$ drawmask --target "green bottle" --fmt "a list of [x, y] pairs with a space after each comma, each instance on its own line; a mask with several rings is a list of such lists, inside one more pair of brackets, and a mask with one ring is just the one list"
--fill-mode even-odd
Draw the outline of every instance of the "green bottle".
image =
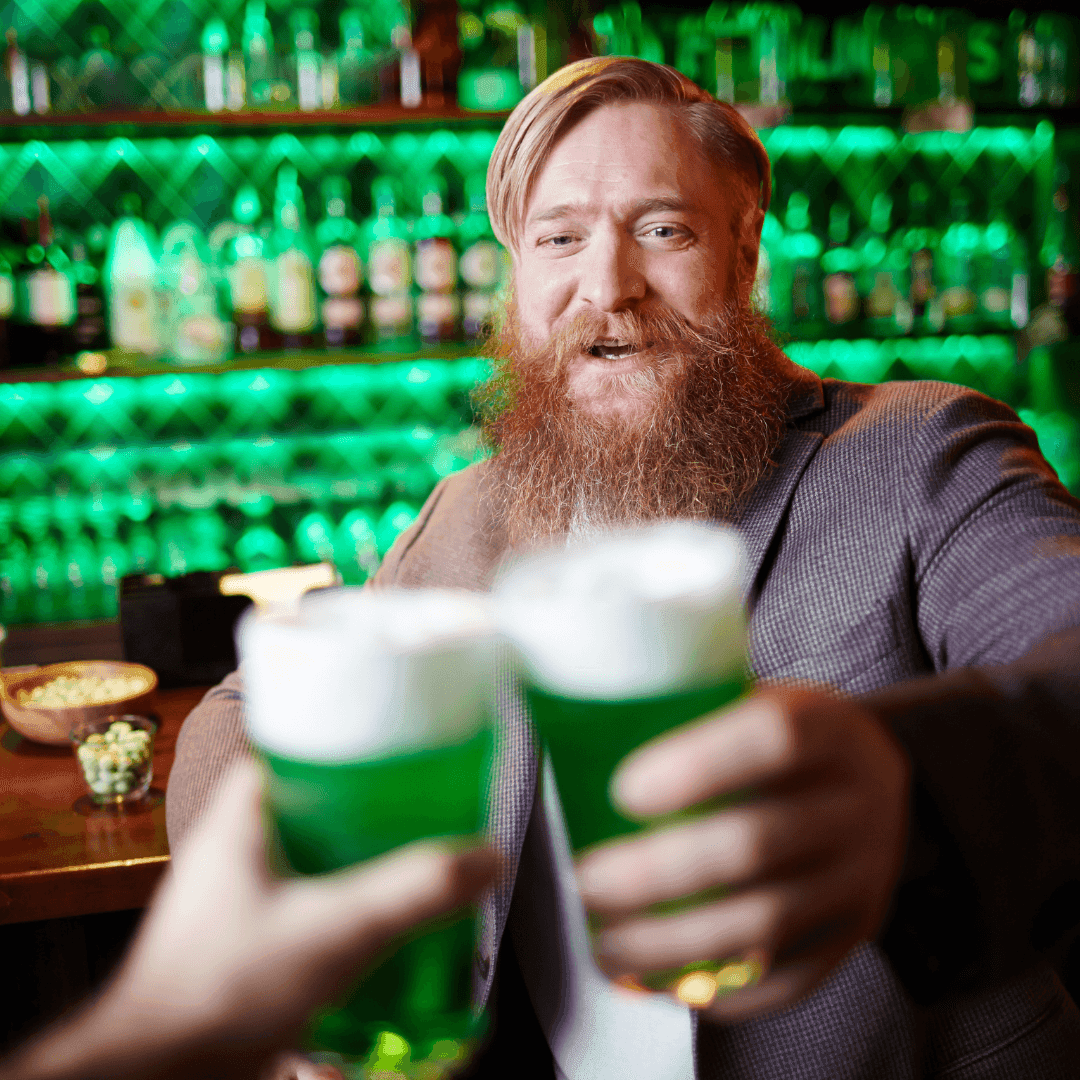
[[460, 300], [458, 289], [458, 261], [455, 243], [457, 232], [453, 221], [445, 212], [446, 182], [440, 175], [432, 174], [420, 179], [419, 190], [422, 213], [415, 223], [414, 273], [419, 292], [417, 299], [417, 326], [422, 342], [437, 343], [456, 340], [459, 336]]
[[324, 342], [329, 348], [360, 344], [364, 307], [359, 295], [362, 283], [362, 268], [357, 246], [361, 229], [348, 213], [351, 197], [348, 181], [344, 177], [332, 176], [325, 179], [322, 186], [325, 215], [316, 227], [315, 236], [319, 251], [318, 278], [322, 293], [321, 316]]
[[778, 283], [783, 283], [784, 293], [781, 302], [786, 310], [779, 311], [781, 324], [789, 326], [792, 332], [801, 337], [817, 337], [824, 327], [821, 276], [821, 259], [823, 247], [821, 240], [812, 229], [809, 198], [804, 192], [796, 191], [790, 196], [784, 218], [785, 232], [781, 246], [783, 274], [777, 273]]
[[858, 285], [867, 330], [872, 336], [879, 337], [905, 333], [911, 328], [910, 305], [906, 298], [908, 263], [906, 255], [898, 245], [890, 242], [893, 201], [886, 191], [878, 191], [873, 198], [868, 226], [855, 241], [855, 246], [860, 262]]
[[231, 349], [232, 326], [222, 319], [218, 310], [218, 295], [205, 239], [200, 229], [191, 222], [177, 222], [165, 230], [162, 237], [161, 278], [166, 307], [165, 351], [171, 359], [183, 364], [221, 363]]
[[917, 181], [909, 187], [908, 225], [900, 232], [899, 241], [907, 259], [908, 271], [907, 297], [911, 308], [912, 329], [918, 333], [938, 333], [944, 325], [944, 312], [939, 289], [936, 260], [941, 234], [929, 221], [929, 207], [930, 191], [927, 185]]
[[828, 233], [828, 248], [822, 256], [824, 310], [827, 321], [834, 326], [853, 326], [860, 316], [860, 303], [856, 279], [861, 268], [859, 254], [850, 244], [850, 208], [846, 203], [836, 202], [830, 209]]
[[310, 347], [318, 319], [316, 298], [313, 247], [307, 225], [303, 199], [295, 166], [284, 165], [279, 169], [275, 201], [275, 225], [272, 241], [274, 256], [269, 308], [271, 325], [281, 334], [283, 347], [287, 349]]
[[269, 279], [268, 246], [259, 228], [262, 208], [256, 188], [245, 185], [238, 190], [233, 203], [235, 230], [223, 246], [221, 255], [227, 281], [236, 345], [241, 352], [250, 353], [273, 347], [277, 342], [269, 327]]
[[265, 11], [265, 0], [248, 0], [245, 11], [242, 42], [245, 67], [247, 102], [252, 108], [265, 109], [290, 105], [288, 87], [282, 87], [277, 77], [273, 32]]
[[363, 226], [363, 240], [368, 283], [373, 295], [370, 304], [370, 322], [374, 343], [401, 348], [411, 341], [413, 333], [413, 303], [410, 289], [412, 281], [412, 264], [407, 225], [397, 214], [395, 184], [389, 177], [379, 177], [372, 185], [373, 216]]
[[459, 265], [460, 275], [465, 288], [462, 299], [464, 335], [469, 338], [477, 338], [491, 321], [498, 291], [508, 278], [509, 262], [507, 254], [495, 237], [486, 208], [486, 173], [480, 172], [470, 175], [466, 180], [465, 189], [469, 210], [458, 231], [461, 254]]
[[482, 6], [480, 0], [463, 0], [458, 17], [459, 39], [462, 52], [462, 68], [458, 77], [458, 103], [463, 108], [475, 111], [498, 111], [512, 109], [525, 93], [522, 75], [528, 78], [529, 61], [527, 51], [522, 51], [521, 46], [529, 47], [531, 30], [530, 24], [519, 5], [511, 0], [497, 0]]
[[339, 101], [344, 106], [358, 106], [376, 103], [380, 99], [379, 65], [377, 54], [367, 45], [368, 33], [364, 11], [354, 6], [343, 10], [339, 19], [341, 44], [337, 59]]
[[0, 254], [0, 368], [6, 368], [10, 361], [9, 345], [9, 325], [15, 311], [16, 301], [16, 293], [15, 280], [10, 261], [6, 258], [4, 254]]
[[1029, 263], [1026, 243], [1014, 227], [1006, 210], [1003, 198], [996, 187], [991, 192], [991, 218], [982, 235], [983, 243], [977, 259], [977, 283], [979, 318], [987, 327], [998, 330], [1021, 329], [1026, 326], [1029, 318]]
[[958, 188], [953, 190], [950, 206], [951, 221], [941, 238], [939, 246], [939, 269], [938, 274], [945, 329], [968, 333], [978, 325], [978, 303], [976, 291], [976, 264], [983, 241], [980, 227], [970, 220], [970, 196], [964, 188]]

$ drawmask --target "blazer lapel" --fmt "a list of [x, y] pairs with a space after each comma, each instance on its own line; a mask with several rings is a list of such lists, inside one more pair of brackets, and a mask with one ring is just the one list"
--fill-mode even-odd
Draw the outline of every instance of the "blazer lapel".
[[[814, 453], [823, 440], [823, 433], [791, 427], [784, 436], [776, 456], [776, 462], [754, 489], [733, 524], [746, 545], [747, 563], [743, 600], [752, 611], [759, 590], [758, 581], [773, 537], [790, 503], [794, 490]], [[787, 409], [789, 421], [796, 421], [824, 409], [824, 394], [821, 379], [808, 370], [798, 367], [782, 356], [777, 361], [790, 383]]]

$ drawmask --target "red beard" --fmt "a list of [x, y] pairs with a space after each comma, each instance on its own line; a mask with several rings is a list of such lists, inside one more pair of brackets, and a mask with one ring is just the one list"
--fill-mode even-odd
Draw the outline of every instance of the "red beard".
[[[539, 346], [524, 339], [512, 301], [502, 324], [494, 330], [485, 350], [495, 363], [493, 378], [478, 391], [484, 436], [494, 450], [489, 495], [495, 520], [505, 527], [513, 547], [543, 541], [579, 529], [600, 529], [672, 518], [729, 520], [768, 468], [783, 431], [788, 386], [780, 371], [765, 319], [747, 312], [720, 312], [700, 331], [668, 307], [607, 315], [584, 313]], [[611, 394], [646, 398], [648, 404], [633, 415], [599, 414], [577, 405], [568, 392], [567, 364], [600, 337], [645, 344], [646, 368], [627, 376], [610, 376]]]

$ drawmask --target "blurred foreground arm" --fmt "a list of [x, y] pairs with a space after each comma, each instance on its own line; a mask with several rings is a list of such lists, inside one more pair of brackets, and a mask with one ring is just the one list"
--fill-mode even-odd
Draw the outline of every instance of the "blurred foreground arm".
[[346, 871], [317, 878], [276, 880], [267, 869], [258, 770], [246, 761], [227, 778], [204, 821], [183, 848], [158, 893], [119, 972], [96, 1001], [36, 1037], [0, 1067], [0, 1080], [93, 1080], [99, 1078], [257, 1077], [276, 1052], [295, 1043], [310, 1012], [340, 991], [386, 942], [417, 924], [472, 901], [494, 871], [495, 856], [489, 850], [422, 843]]

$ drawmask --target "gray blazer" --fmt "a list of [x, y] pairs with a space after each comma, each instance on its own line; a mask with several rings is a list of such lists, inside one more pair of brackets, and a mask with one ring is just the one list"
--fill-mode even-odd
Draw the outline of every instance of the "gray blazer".
[[[790, 364], [789, 426], [774, 467], [755, 489], [736, 523], [748, 546], [752, 571], [748, 597], [752, 666], [760, 679], [810, 679], [862, 696], [889, 721], [912, 758], [915, 777], [908, 858], [887, 925], [877, 941], [857, 947], [817, 992], [792, 1008], [744, 1025], [696, 1025], [696, 1057], [700, 1080], [761, 1080], [947, 1077], [951, 1080], [1080, 1077], [1080, 1015], [1050, 966], [1076, 937], [1080, 918], [1080, 505], [1067, 494], [1039, 453], [1033, 435], [1007, 407], [963, 388], [937, 383], [854, 384], [825, 380]], [[383, 562], [373, 585], [484, 588], [507, 545], [484, 508], [485, 467], [475, 466], [443, 481]], [[511, 686], [506, 686], [489, 821], [493, 840], [506, 856], [507, 873], [485, 902], [477, 962], [477, 998], [491, 994], [517, 867], [533, 808], [538, 754], [530, 724]], [[170, 842], [178, 843], [232, 757], [244, 752], [239, 681], [232, 675], [191, 714], [180, 735], [168, 800]]]

